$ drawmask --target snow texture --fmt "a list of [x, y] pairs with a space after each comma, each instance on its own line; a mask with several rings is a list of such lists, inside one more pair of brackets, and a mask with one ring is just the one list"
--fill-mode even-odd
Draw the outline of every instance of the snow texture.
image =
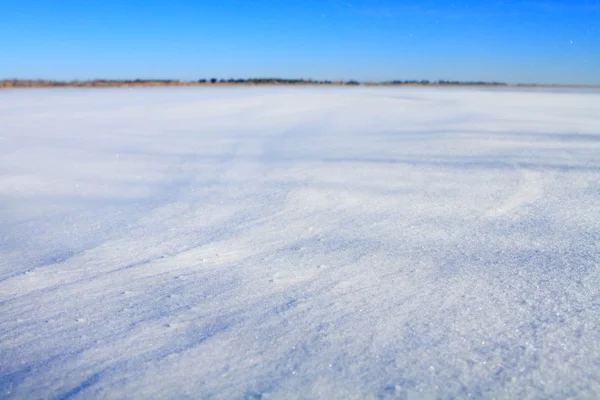
[[151, 88], [131, 89], [3, 90], [0, 94], [0, 398], [132, 398], [299, 399], [406, 398], [600, 398], [600, 95], [599, 91], [382, 88]]

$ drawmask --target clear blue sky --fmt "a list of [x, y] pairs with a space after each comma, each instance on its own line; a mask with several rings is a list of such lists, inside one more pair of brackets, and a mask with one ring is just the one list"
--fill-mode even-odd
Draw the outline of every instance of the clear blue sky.
[[0, 78], [86, 79], [91, 78], [175, 78], [179, 79], [268, 77], [365, 80], [424, 79], [492, 80], [514, 82], [600, 84], [600, 0], [481, 1], [299, 0], [168, 0], [0, 0]]

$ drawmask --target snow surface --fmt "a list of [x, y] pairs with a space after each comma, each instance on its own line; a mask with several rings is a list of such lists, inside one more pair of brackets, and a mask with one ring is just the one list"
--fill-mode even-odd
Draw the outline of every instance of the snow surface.
[[600, 398], [600, 92], [572, 91], [354, 88], [184, 88], [180, 89], [10, 90], [0, 91], [0, 398], [344, 398]]

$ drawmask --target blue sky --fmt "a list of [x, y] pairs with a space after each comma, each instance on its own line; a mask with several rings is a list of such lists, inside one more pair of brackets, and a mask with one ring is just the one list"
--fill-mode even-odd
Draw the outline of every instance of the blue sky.
[[600, 84], [600, 0], [546, 1], [468, 1], [310, 0], [203, 1], [181, 0], [160, 1], [156, 0], [2, 0], [0, 18], [0, 78], [88, 79], [93, 78], [175, 78], [179, 79], [269, 77], [331, 79], [386, 80], [395, 79], [444, 79], [583, 84]]

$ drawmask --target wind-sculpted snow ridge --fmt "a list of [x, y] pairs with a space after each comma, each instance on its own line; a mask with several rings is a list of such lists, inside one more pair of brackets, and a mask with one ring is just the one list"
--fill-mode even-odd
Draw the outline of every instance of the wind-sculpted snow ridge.
[[600, 396], [600, 92], [381, 88], [191, 88], [183, 89], [19, 90], [0, 92], [0, 398], [128, 398], [304, 399], [397, 398], [596, 398]]

